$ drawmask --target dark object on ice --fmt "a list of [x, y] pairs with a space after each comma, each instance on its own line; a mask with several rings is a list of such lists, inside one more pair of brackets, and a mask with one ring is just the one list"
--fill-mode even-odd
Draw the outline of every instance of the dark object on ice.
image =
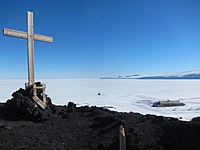
[[185, 104], [180, 102], [179, 100], [174, 100], [170, 101], [172, 100], [169, 100], [165, 101], [160, 101], [153, 103], [153, 106], [151, 107], [166, 107], [179, 106], [184, 106]]
[[101, 93], [98, 93], [98, 95], [101, 95]]

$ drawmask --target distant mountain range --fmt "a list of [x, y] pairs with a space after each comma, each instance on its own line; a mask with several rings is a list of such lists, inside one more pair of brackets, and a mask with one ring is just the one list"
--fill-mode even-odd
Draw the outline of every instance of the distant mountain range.
[[176, 73], [161, 74], [155, 75], [129, 75], [125, 76], [111, 77], [104, 77], [99, 79], [200, 79], [200, 70], [194, 70], [192, 71], [187, 71]]

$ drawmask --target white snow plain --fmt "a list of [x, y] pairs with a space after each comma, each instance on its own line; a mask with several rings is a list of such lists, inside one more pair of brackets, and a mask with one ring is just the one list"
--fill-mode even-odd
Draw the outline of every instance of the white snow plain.
[[[107, 108], [111, 110], [122, 112], [135, 112], [143, 114], [152, 114], [173, 117], [178, 118], [182, 120], [190, 120], [194, 117], [200, 116], [200, 80], [154, 80], [121, 79], [43, 79], [39, 80], [47, 85], [47, 94], [52, 100], [54, 104], [62, 105], [66, 105], [70, 100], [80, 106], [86, 105], [91, 106], [98, 106]], [[0, 79], [0, 101], [4, 102], [8, 99], [10, 99], [12, 93], [20, 88], [24, 88], [25, 79]], [[151, 107], [153, 103], [162, 100], [179, 100], [186, 105], [185, 106], [167, 107]]]

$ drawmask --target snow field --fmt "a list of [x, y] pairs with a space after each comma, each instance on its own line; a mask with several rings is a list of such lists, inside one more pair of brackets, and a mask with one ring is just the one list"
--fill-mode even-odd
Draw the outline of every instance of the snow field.
[[[60, 105], [66, 105], [70, 101], [74, 102], [79, 106], [87, 105], [92, 106], [108, 107], [111, 110], [123, 112], [136, 112], [144, 114], [151, 114], [174, 117], [184, 120], [189, 120], [195, 117], [200, 116], [200, 80], [150, 80], [122, 79], [42, 79], [38, 81], [44, 82], [47, 86], [47, 93], [51, 98], [54, 103]], [[12, 93], [17, 90], [21, 87], [24, 88], [25, 79], [0, 79], [0, 101], [3, 102], [10, 98]], [[185, 106], [171, 107], [163, 108], [151, 107], [152, 103], [161, 100], [179, 100], [185, 104]]]

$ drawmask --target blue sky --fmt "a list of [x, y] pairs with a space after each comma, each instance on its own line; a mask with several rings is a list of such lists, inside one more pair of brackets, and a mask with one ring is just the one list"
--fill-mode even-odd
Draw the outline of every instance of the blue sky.
[[[1, 0], [0, 19], [0, 28], [9, 28], [19, 30], [26, 31], [26, 12], [30, 11], [34, 12], [34, 32], [40, 34], [53, 36], [54, 43], [35, 42], [35, 68], [36, 78], [92, 78], [108, 76], [128, 75], [135, 74], [151, 74], [175, 72], [200, 69], [200, 0], [56, 0], [50, 0], [46, 1], [36, 0], [32, 1], [22, 0]], [[27, 44], [26, 40], [3, 36], [1, 32], [0, 37], [0, 78], [27, 78]]]

